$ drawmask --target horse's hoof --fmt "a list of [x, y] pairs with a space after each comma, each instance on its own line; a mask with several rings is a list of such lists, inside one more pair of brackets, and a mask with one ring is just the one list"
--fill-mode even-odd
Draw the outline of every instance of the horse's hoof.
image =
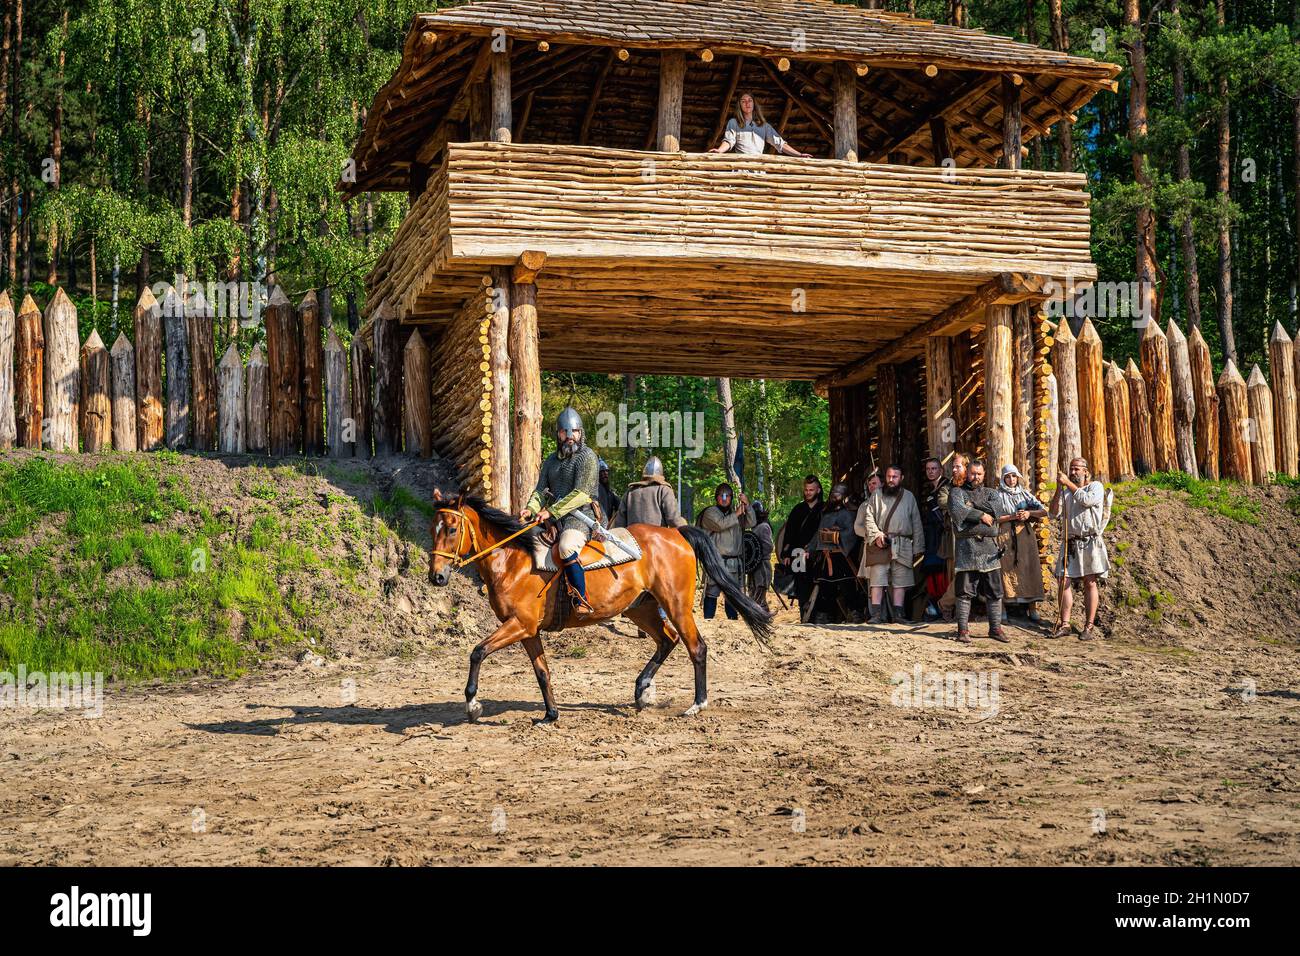
[[695, 716], [703, 710], [707, 708], [708, 704], [707, 700], [703, 702], [694, 704], [681, 715], [683, 717], [690, 717]]
[[533, 727], [547, 727], [556, 725], [558, 721], [558, 712], [549, 713], [543, 718], [533, 721]]
[[481, 714], [483, 709], [481, 703], [474, 699], [466, 703], [466, 710], [467, 720], [472, 723], [477, 721]]
[[636, 699], [636, 707], [638, 711], [655, 705], [657, 697], [653, 680], [644, 690], [638, 699]]

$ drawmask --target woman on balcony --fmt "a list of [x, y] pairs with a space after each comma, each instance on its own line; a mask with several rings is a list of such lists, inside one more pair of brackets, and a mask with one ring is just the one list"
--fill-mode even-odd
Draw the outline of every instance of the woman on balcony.
[[804, 158], [812, 158], [811, 154], [798, 151], [790, 146], [765, 119], [761, 108], [757, 104], [752, 94], [745, 92], [738, 98], [734, 117], [728, 121], [721, 144], [708, 151], [715, 153], [724, 153], [733, 150], [742, 155], [758, 155], [763, 153], [766, 144], [770, 143], [777, 153]]

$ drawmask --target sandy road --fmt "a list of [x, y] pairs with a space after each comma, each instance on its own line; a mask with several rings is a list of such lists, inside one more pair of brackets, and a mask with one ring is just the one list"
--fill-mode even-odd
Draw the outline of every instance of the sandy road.
[[[631, 685], [649, 646], [598, 628], [548, 642], [562, 718], [556, 727], [534, 728], [541, 707], [526, 655], [512, 648], [486, 663], [481, 688], [485, 716], [477, 726], [464, 724], [462, 695], [467, 647], [413, 658], [340, 658], [319, 666], [288, 664], [236, 681], [110, 692], [100, 720], [53, 712], [0, 710], [0, 862], [29, 864], [818, 863], [1051, 863], [1294, 864], [1300, 861], [1300, 682], [1294, 649], [1220, 635], [1173, 653], [1111, 643], [1088, 645], [1016, 629], [1010, 646], [982, 640], [967, 649], [942, 638], [948, 629], [806, 628], [784, 621], [770, 654], [759, 651], [735, 625], [709, 622], [712, 707], [696, 719], [675, 717], [690, 701], [690, 666], [678, 649], [657, 678], [661, 706], [638, 715], [630, 705]], [[894, 679], [920, 672], [962, 671], [998, 677], [997, 709], [896, 706]]]

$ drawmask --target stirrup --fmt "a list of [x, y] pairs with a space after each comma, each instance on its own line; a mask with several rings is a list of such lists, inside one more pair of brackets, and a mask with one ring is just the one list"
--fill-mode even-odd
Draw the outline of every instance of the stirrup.
[[566, 581], [567, 592], [575, 614], [580, 617], [587, 616], [594, 614], [595, 610], [586, 597], [580, 592], [570, 583]]

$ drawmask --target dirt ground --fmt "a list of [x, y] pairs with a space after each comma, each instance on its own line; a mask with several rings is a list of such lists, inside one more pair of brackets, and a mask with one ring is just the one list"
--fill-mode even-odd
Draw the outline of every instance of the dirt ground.
[[[1158, 494], [1126, 508], [1116, 536], [1131, 543], [1107, 593], [1106, 642], [1050, 641], [1039, 628], [1013, 627], [1010, 645], [948, 641], [951, 625], [807, 627], [784, 611], [770, 651], [757, 645], [739, 623], [704, 622], [710, 653], [710, 708], [696, 718], [680, 718], [692, 695], [690, 661], [678, 648], [657, 676], [658, 706], [637, 715], [631, 704], [633, 679], [652, 650], [626, 622], [547, 637], [561, 720], [556, 726], [535, 727], [542, 705], [527, 657], [517, 646], [487, 660], [481, 680], [482, 721], [466, 724], [462, 697], [469, 648], [491, 628], [486, 603], [469, 580], [433, 590], [418, 545], [372, 544], [374, 596], [354, 595], [335, 606], [336, 622], [320, 655], [297, 650], [237, 680], [109, 688], [101, 718], [0, 708], [0, 864], [865, 864], [1295, 864], [1300, 861], [1300, 666], [1297, 662], [1296, 520], [1268, 499], [1266, 515], [1293, 522], [1284, 536], [1273, 525], [1243, 530]], [[437, 474], [408, 467], [404, 475], [333, 480], [346, 493], [405, 482], [422, 494]], [[922, 692], [937, 674], [981, 679], [985, 697], [964, 700]], [[1186, 556], [1208, 547], [1233, 580], [1209, 588]], [[195, 465], [195, 487], [229, 488], [215, 459]], [[307, 502], [325, 477], [305, 475], [284, 485]], [[1282, 571], [1268, 584], [1258, 569], [1271, 558]]]

